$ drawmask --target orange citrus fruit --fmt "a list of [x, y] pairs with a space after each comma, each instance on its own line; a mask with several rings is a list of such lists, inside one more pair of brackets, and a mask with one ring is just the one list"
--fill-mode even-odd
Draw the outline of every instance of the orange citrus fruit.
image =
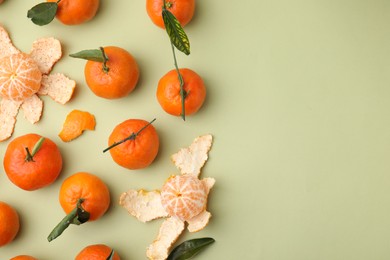
[[207, 188], [202, 181], [195, 177], [190, 175], [178, 175], [176, 176], [172, 176], [168, 179], [164, 185], [161, 190], [161, 201], [163, 206], [167, 212], [171, 216], [175, 216], [183, 220], [188, 220], [196, 216], [205, 210], [207, 202]]
[[[109, 256], [111, 253], [112, 249], [106, 245], [102, 244], [93, 244], [95, 245], [90, 245], [86, 247], [79, 252], [75, 258], [75, 260], [107, 260]], [[113, 260], [120, 260], [120, 258], [118, 254], [114, 251]]]
[[1, 97], [16, 101], [22, 101], [36, 93], [40, 89], [41, 85], [42, 74], [41, 73], [36, 62], [27, 55], [22, 53], [18, 53], [7, 56], [0, 59], [0, 95]]
[[108, 67], [108, 71], [104, 71], [102, 62], [88, 60], [85, 66], [84, 72], [86, 81], [87, 84], [94, 94], [100, 97], [108, 99], [114, 99], [124, 97], [131, 93], [135, 88], [139, 78], [139, 68], [137, 62], [131, 54], [122, 48], [114, 46], [110, 46], [108, 47], [104, 47], [104, 51], [108, 59], [106, 66]]
[[31, 256], [25, 255], [18, 255], [20, 256], [16, 256], [10, 259], [11, 260], [39, 260], [36, 258]]
[[55, 181], [59, 175], [62, 169], [62, 157], [59, 149], [55, 143], [48, 138], [44, 138], [43, 142], [38, 150], [32, 155], [34, 148], [41, 140], [42, 136], [35, 134], [27, 134], [16, 138], [9, 143], [6, 150], [3, 161], [4, 169], [11, 182], [22, 189], [30, 191], [42, 188], [49, 185]]
[[[121, 166], [130, 169], [140, 169], [149, 166], [154, 160], [158, 153], [159, 147], [159, 138], [157, 132], [154, 127], [145, 120], [135, 119], [129, 119], [117, 125], [113, 130], [109, 137], [108, 144], [110, 146], [127, 138], [133, 134], [139, 132], [134, 139], [126, 141], [110, 149], [110, 153], [114, 161]], [[143, 127], [144, 129], [140, 131]]]
[[[81, 0], [83, 1], [75, 0], [62, 0], [58, 3], [58, 7], [56, 15], [57, 19], [61, 21], [63, 24], [70, 25], [77, 25], [88, 21], [92, 19], [96, 14], [99, 8], [100, 0]], [[58, 0], [47, 0], [47, 2], [58, 2]]]
[[101, 179], [95, 175], [89, 173], [83, 172], [78, 172], [69, 177], [65, 179], [61, 186], [59, 194], [59, 200], [62, 207], [67, 214], [76, 208], [77, 204], [80, 199], [84, 200], [81, 205], [83, 209], [90, 214], [89, 221], [93, 221], [98, 219], [108, 210], [110, 203], [110, 195], [109, 190], [105, 183]]
[[8, 244], [13, 241], [17, 234], [19, 230], [20, 225], [19, 220], [19, 216], [15, 209], [6, 203], [0, 201], [0, 247], [5, 245]]
[[[173, 14], [177, 19], [180, 23], [182, 27], [183, 27], [190, 22], [194, 14], [195, 8], [195, 0], [165, 0], [165, 8]], [[146, 0], [146, 7], [147, 13], [154, 24], [161, 28], [165, 28], [163, 20], [162, 15], [163, 0]]]
[[[160, 79], [158, 83], [157, 91], [156, 95], [159, 103], [164, 110], [168, 113], [172, 115], [178, 116], [182, 114], [182, 97], [180, 91], [180, 83], [177, 72], [176, 70], [171, 70]], [[184, 82], [183, 88], [185, 92], [185, 115], [190, 115], [196, 113], [202, 106], [206, 97], [206, 89], [203, 81], [201, 77], [195, 72], [189, 69], [184, 68], [179, 70]]]
[[68, 142], [76, 138], [81, 135], [84, 130], [94, 130], [96, 125], [95, 118], [93, 115], [88, 112], [77, 110], [72, 110], [67, 116], [62, 129], [59, 135], [62, 141], [67, 142]]

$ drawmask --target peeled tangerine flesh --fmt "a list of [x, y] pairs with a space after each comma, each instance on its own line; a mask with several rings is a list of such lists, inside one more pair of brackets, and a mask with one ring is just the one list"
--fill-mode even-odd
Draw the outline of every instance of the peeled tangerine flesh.
[[208, 158], [208, 151], [210, 150], [212, 143], [212, 135], [202, 135], [204, 136], [197, 137], [189, 147], [180, 149], [176, 154], [173, 154], [171, 158], [175, 164], [182, 174], [187, 174], [192, 175], [199, 178], [201, 168], [203, 167]]

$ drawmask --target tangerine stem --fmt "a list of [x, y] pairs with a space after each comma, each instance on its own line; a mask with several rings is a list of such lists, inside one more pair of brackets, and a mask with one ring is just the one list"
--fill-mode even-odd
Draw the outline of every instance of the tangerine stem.
[[180, 93], [182, 110], [181, 115], [182, 118], [185, 122], [185, 99], [187, 95], [187, 93], [184, 89], [184, 82], [181, 74], [178, 67], [175, 51], [175, 48], [171, 40], [171, 45], [174, 59], [174, 63], [178, 76], [180, 87]]
[[[89, 219], [89, 213], [88, 213], [81, 207], [81, 202], [82, 204], [85, 200], [81, 198], [79, 199], [78, 199], [76, 207], [59, 222], [51, 232], [47, 238], [49, 242], [50, 242], [59, 236], [68, 228], [70, 224], [75, 224], [79, 225], [85, 222]], [[80, 210], [82, 214], [86, 213], [88, 214], [88, 218], [88, 219], [79, 220], [80, 212]]]
[[28, 162], [34, 162], [34, 160], [33, 158], [35, 155], [40, 149], [45, 139], [44, 137], [41, 137], [34, 146], [31, 154], [28, 148], [29, 147], [25, 147], [26, 153], [25, 161]]
[[107, 61], [109, 60], [108, 57], [105, 52], [103, 47], [100, 47], [101, 53], [102, 51], [103, 63], [103, 71], [107, 74], [109, 71], [109, 67], [107, 65]]
[[155, 117], [154, 119], [144, 126], [136, 133], [133, 132], [131, 135], [125, 138], [124, 139], [117, 142], [115, 142], [111, 145], [105, 149], [103, 150], [103, 154], [104, 153], [118, 145], [127, 141], [131, 140], [135, 140], [136, 137], [146, 128], [153, 123], [156, 119]]

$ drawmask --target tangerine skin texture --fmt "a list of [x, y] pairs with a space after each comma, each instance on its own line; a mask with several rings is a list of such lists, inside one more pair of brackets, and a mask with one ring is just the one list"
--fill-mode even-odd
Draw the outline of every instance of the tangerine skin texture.
[[[95, 16], [99, 8], [100, 2], [99, 0], [61, 0], [58, 5], [56, 16], [58, 20], [60, 20], [63, 24], [70, 25], [76, 25], [81, 24], [90, 20]], [[57, 0], [47, 0], [47, 2], [57, 2]]]
[[[177, 19], [180, 23], [182, 27], [183, 27], [191, 21], [195, 11], [195, 0], [166, 0], [166, 9], [170, 11]], [[146, 0], [146, 7], [147, 13], [150, 18], [154, 24], [163, 29], [166, 29], [162, 17], [162, 12], [163, 0]]]
[[[160, 79], [158, 83], [157, 92], [157, 97], [158, 101], [163, 109], [168, 113], [172, 115], [177, 116], [181, 115], [182, 111], [182, 101], [180, 93], [180, 84], [176, 70], [171, 70]], [[191, 115], [197, 112], [202, 106], [206, 97], [206, 89], [203, 81], [201, 77], [195, 72], [186, 68], [184, 68], [179, 70], [184, 82], [183, 88], [187, 93], [185, 100], [185, 115]]]
[[110, 203], [110, 195], [109, 190], [105, 183], [101, 179], [94, 175], [86, 172], [79, 172], [72, 175], [66, 179], [62, 184], [59, 194], [59, 200], [62, 207], [66, 214], [70, 213], [77, 205], [77, 203], [80, 198], [84, 199], [84, 201], [81, 205], [84, 210], [90, 213], [89, 221], [93, 221], [98, 219], [108, 210]]
[[[154, 160], [158, 153], [159, 147], [159, 137], [153, 125], [149, 125], [139, 133], [135, 139], [126, 141], [109, 150], [114, 161], [121, 166], [132, 170], [144, 168], [150, 165]], [[111, 145], [115, 142], [121, 141], [129, 136], [133, 133], [137, 133], [141, 128], [148, 124], [147, 121], [139, 119], [130, 119], [121, 123], [114, 128], [110, 136], [109, 135], [108, 145]]]
[[49, 185], [55, 181], [59, 175], [62, 169], [62, 157], [60, 151], [55, 143], [46, 137], [39, 151], [34, 156], [32, 161], [25, 162], [26, 154], [26, 146], [32, 154], [33, 148], [42, 136], [35, 134], [28, 134], [16, 138], [10, 142], [5, 153], [4, 159], [3, 161], [4, 169], [8, 177], [15, 185], [24, 190], [31, 191], [39, 189]]
[[6, 203], [0, 201], [0, 247], [8, 244], [13, 241], [19, 231], [20, 224], [19, 220], [19, 216], [15, 209]]
[[108, 99], [115, 99], [124, 97], [131, 93], [135, 88], [139, 78], [139, 68], [137, 63], [133, 56], [128, 52], [121, 48], [113, 46], [103, 47], [108, 59], [107, 65], [109, 68], [108, 74], [102, 70], [103, 63], [94, 61], [87, 61], [84, 71], [85, 77], [87, 84], [94, 94], [100, 97]]
[[9, 260], [39, 260], [36, 258], [31, 256], [25, 255], [21, 255], [14, 257]]
[[[109, 247], [105, 245], [101, 244], [97, 244], [93, 245], [90, 245], [81, 250], [75, 258], [75, 260], [107, 260], [107, 259], [110, 254], [112, 249]], [[120, 260], [120, 257], [114, 249], [114, 253], [113, 260]]]

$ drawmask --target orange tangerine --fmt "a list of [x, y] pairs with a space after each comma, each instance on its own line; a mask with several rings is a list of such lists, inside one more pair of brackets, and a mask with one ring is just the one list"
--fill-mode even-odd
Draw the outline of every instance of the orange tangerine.
[[196, 216], [205, 210], [207, 201], [207, 189], [202, 181], [195, 177], [190, 175], [176, 175], [169, 177], [164, 185], [161, 190], [161, 201], [163, 206], [169, 215], [178, 217], [182, 220], [188, 220]]
[[25, 255], [21, 255], [14, 257], [9, 260], [39, 260], [36, 258], [31, 256]]
[[42, 74], [37, 65], [35, 61], [26, 54], [21, 53], [17, 53], [4, 57], [0, 59], [0, 96], [11, 100], [18, 101], [22, 101], [36, 93], [40, 89], [41, 85]]

